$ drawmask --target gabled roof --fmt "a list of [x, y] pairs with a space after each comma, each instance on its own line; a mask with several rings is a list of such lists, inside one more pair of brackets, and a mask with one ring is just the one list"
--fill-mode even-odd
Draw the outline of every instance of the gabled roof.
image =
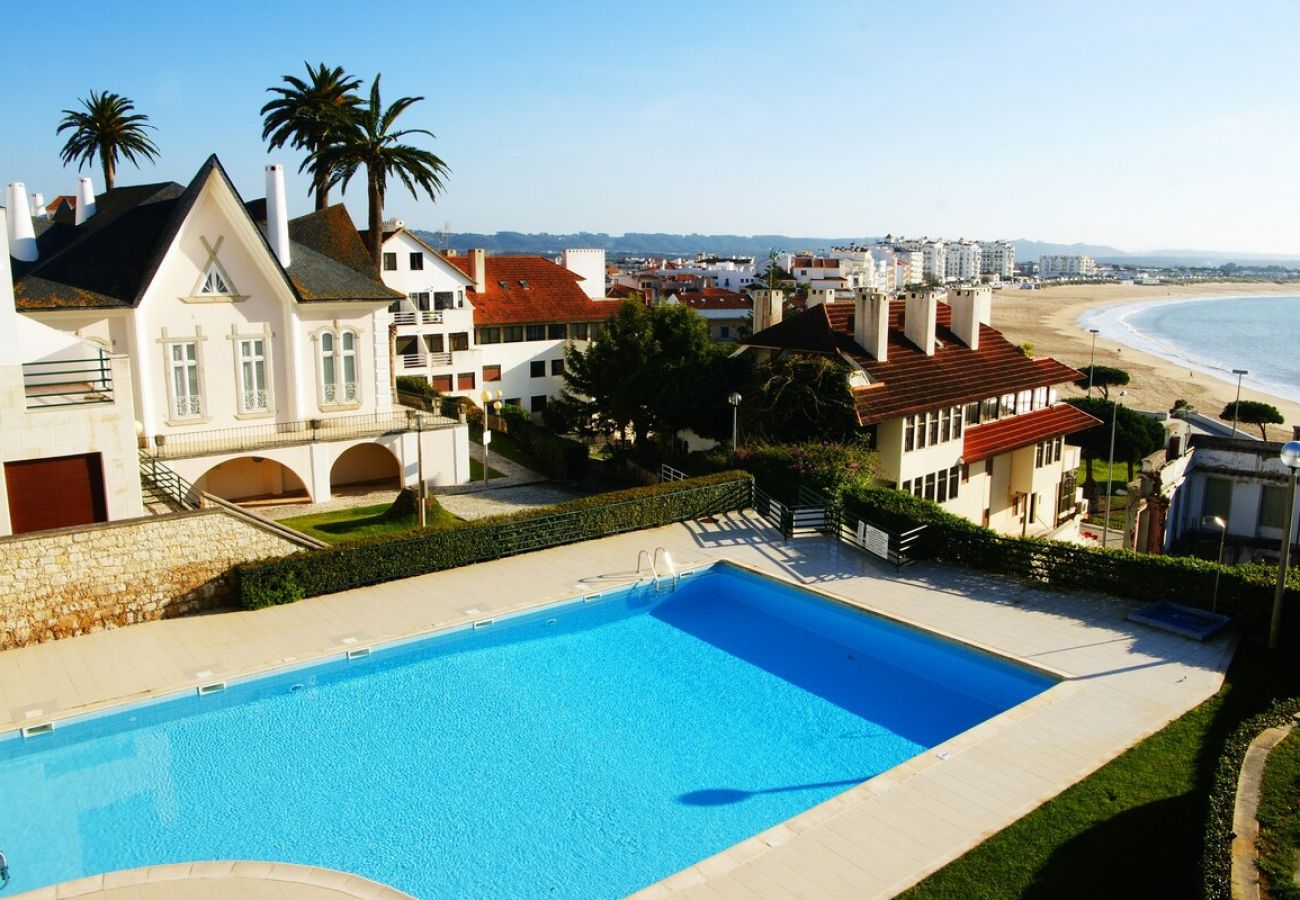
[[890, 302], [886, 362], [875, 361], [853, 341], [854, 302], [823, 303], [747, 338], [744, 345], [797, 352], [849, 357], [862, 368], [872, 384], [854, 390], [855, 408], [862, 426], [941, 407], [956, 405], [1032, 388], [1073, 382], [1082, 376], [1077, 371], [1048, 358], [1029, 359], [992, 326], [980, 325], [979, 350], [973, 350], [959, 341], [951, 329], [951, 306], [938, 302], [936, 313], [936, 351], [929, 357], [904, 335], [905, 301]]
[[[617, 302], [590, 299], [579, 285], [581, 277], [545, 258], [534, 256], [492, 256], [484, 258], [486, 290], [482, 294], [469, 289], [467, 296], [474, 308], [475, 325], [487, 325], [602, 321], [618, 310]], [[468, 256], [455, 256], [447, 260], [468, 276], [472, 259]]]
[[699, 291], [682, 291], [674, 295], [680, 303], [697, 310], [731, 310], [739, 312], [747, 312], [753, 309], [753, 299], [744, 294], [720, 288], [707, 288]]
[[[361, 237], [344, 205], [337, 204], [288, 221], [288, 226], [291, 242], [308, 248], [341, 264], [373, 281], [380, 282], [380, 277]], [[291, 258], [295, 248], [291, 247]]]
[[[25, 310], [76, 308], [129, 308], [138, 305], [184, 222], [191, 212], [210, 176], [219, 176], [236, 200], [239, 196], [216, 156], [210, 156], [185, 188], [173, 182], [118, 188], [96, 197], [96, 214], [78, 227], [63, 221], [36, 220], [39, 260], [14, 265], [16, 306]], [[292, 244], [289, 271], [281, 269], [288, 287], [299, 301], [340, 300], [393, 300], [401, 296], [349, 266], [304, 245]], [[260, 249], [275, 258], [252, 217], [248, 219], [260, 236]]]
[[1100, 420], [1070, 404], [1061, 403], [1055, 405], [969, 428], [964, 432], [962, 458], [968, 463], [979, 461], [1047, 439], [1087, 429], [1100, 424]]

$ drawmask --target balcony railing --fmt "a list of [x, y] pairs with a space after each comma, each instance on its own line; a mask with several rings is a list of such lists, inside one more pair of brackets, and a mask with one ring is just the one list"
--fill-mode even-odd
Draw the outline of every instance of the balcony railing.
[[401, 354], [399, 358], [402, 369], [419, 369], [445, 367], [450, 367], [453, 363], [453, 356], [451, 352], [417, 352]]
[[22, 367], [27, 408], [60, 407], [113, 402], [112, 362], [108, 354], [101, 352], [96, 357], [23, 363]]
[[426, 431], [452, 427], [458, 424], [457, 419], [429, 413], [403, 410], [387, 413], [293, 421], [225, 429], [156, 435], [153, 439], [155, 456], [161, 459], [171, 459], [230, 452], [249, 451], [304, 443], [338, 441], [412, 431]]
[[423, 311], [400, 311], [392, 314], [392, 321], [399, 326], [410, 326], [420, 324], [443, 324], [443, 310], [425, 310]]

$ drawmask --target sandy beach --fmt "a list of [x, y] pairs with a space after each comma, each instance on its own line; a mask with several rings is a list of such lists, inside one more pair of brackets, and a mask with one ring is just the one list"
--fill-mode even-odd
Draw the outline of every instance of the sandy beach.
[[[1032, 291], [1008, 287], [994, 292], [992, 324], [1014, 342], [1032, 341], [1036, 356], [1049, 356], [1078, 369], [1089, 364], [1091, 336], [1077, 321], [1086, 310], [1103, 305], [1186, 297], [1226, 297], [1248, 295], [1300, 295], [1300, 283], [1205, 283], [1190, 285], [1060, 285]], [[1096, 364], [1123, 368], [1131, 377], [1125, 404], [1142, 410], [1168, 410], [1177, 399], [1186, 399], [1203, 414], [1216, 415], [1235, 398], [1236, 385], [1200, 372], [1190, 374], [1188, 369], [1099, 335], [1096, 347]], [[1292, 435], [1291, 424], [1300, 424], [1300, 404], [1254, 390], [1248, 385], [1242, 389], [1242, 399], [1257, 400], [1277, 406], [1288, 424], [1269, 428], [1270, 440], [1289, 440]], [[1244, 426], [1257, 437], [1258, 426]], [[1068, 389], [1062, 393], [1070, 397], [1075, 391]]]

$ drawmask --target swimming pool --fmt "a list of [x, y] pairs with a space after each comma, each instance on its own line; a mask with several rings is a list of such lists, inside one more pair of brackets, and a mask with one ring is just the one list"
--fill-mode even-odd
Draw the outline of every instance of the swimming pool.
[[1045, 675], [724, 564], [685, 577], [676, 591], [644, 585], [381, 649], [363, 658], [336, 661], [230, 685], [221, 693], [167, 700], [61, 725], [51, 735], [0, 740], [0, 845], [10, 858], [13, 892], [104, 871], [180, 861], [239, 858], [294, 862], [355, 872], [420, 896], [617, 896], [649, 884], [839, 793], [1050, 687]]

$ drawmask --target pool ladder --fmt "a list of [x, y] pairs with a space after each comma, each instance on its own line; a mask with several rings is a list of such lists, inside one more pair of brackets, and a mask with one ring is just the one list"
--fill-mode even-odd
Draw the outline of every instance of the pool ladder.
[[658, 568], [658, 564], [661, 554], [666, 567], [667, 575], [672, 578], [671, 585], [675, 592], [680, 579], [680, 574], [676, 569], [670, 554], [663, 546], [655, 547], [653, 554], [643, 548], [638, 554], [636, 575], [639, 581], [642, 570], [642, 558], [650, 572], [657, 593], [661, 588], [661, 576]]

